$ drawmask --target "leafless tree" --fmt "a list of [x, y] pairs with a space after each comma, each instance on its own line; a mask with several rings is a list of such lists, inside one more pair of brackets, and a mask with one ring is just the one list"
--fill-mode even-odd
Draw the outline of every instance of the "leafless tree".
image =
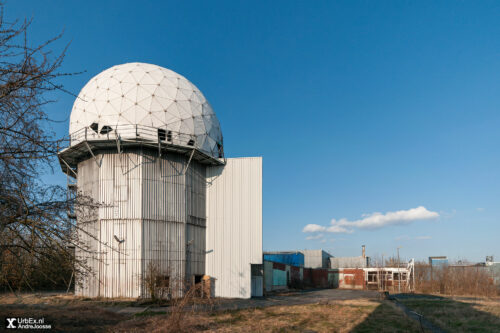
[[[64, 90], [59, 82], [61, 77], [71, 75], [59, 71], [67, 49], [55, 55], [50, 51], [61, 35], [54, 37], [39, 45], [32, 46], [28, 41], [28, 34], [31, 24], [29, 20], [7, 22], [1, 5], [0, 20], [0, 288], [18, 289], [39, 287], [33, 277], [38, 276], [56, 284], [60, 282], [54, 279], [60, 276], [67, 279], [72, 266], [73, 255], [68, 248], [74, 223], [66, 216], [70, 203], [67, 199], [66, 192], [63, 187], [46, 185], [40, 179], [42, 173], [50, 169], [60, 143], [51, 129], [51, 121], [45, 110], [45, 106], [52, 101], [47, 97], [50, 92]], [[54, 273], [49, 270], [56, 268], [62, 271]], [[46, 269], [39, 269], [43, 262]]]

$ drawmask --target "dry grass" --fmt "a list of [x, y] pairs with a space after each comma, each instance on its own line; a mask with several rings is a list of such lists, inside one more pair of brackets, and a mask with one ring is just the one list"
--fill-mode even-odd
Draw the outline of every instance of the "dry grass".
[[457, 295], [484, 296], [491, 297], [500, 296], [500, 286], [494, 283], [493, 274], [484, 267], [468, 266], [452, 266], [432, 267], [426, 264], [420, 263], [415, 264], [415, 286], [417, 292], [430, 294]]
[[407, 307], [422, 314], [428, 319], [446, 331], [455, 332], [500, 332], [500, 300], [496, 299], [480, 298], [473, 298], [469, 299], [459, 298], [425, 299], [410, 299], [401, 300]]
[[[118, 314], [110, 310], [127, 306], [139, 305], [137, 300], [93, 300], [67, 295], [28, 294], [19, 298], [7, 295], [0, 296], [0, 317], [17, 316], [45, 317], [47, 322], [53, 324], [59, 331], [96, 332], [170, 332], [174, 330], [180, 332], [204, 331], [209, 332], [287, 332], [304, 331], [327, 332], [419, 332], [419, 326], [405, 315], [389, 301], [369, 299], [334, 301], [318, 304], [284, 306], [216, 312], [198, 311], [200, 307], [195, 304], [174, 304], [160, 312], [147, 311], [134, 315]], [[482, 297], [429, 298], [423, 295], [399, 300], [411, 309], [423, 314], [426, 318], [445, 330], [455, 332], [491, 332], [500, 331], [500, 299]]]
[[[197, 331], [220, 332], [292, 332], [308, 330], [318, 332], [370, 332], [374, 331], [389, 332], [419, 332], [416, 324], [407, 318], [397, 309], [385, 302], [359, 300], [357, 301], [339, 301], [326, 304], [299, 305], [293, 306], [280, 306], [254, 309], [236, 310], [210, 314], [204, 313], [193, 314], [185, 317], [180, 330], [187, 332]], [[111, 331], [160, 332], [169, 332], [169, 320], [168, 315], [159, 315], [148, 318], [136, 318], [113, 327]]]
[[467, 300], [463, 301], [462, 299], [462, 302], [471, 303], [474, 309], [488, 313], [489, 313], [499, 318], [500, 318], [500, 300], [473, 300], [475, 301]]
[[[18, 316], [45, 317], [47, 322], [60, 331], [93, 332], [171, 332], [175, 326], [175, 332], [205, 331], [210, 332], [289, 332], [302, 331], [331, 332], [370, 332], [374, 331], [387, 332], [418, 332], [418, 327], [399, 310], [395, 308], [387, 301], [361, 300], [332, 301], [322, 304], [284, 306], [216, 312], [187, 310], [181, 315], [175, 311], [152, 312], [148, 311], [134, 315], [123, 315], [108, 310], [97, 302], [70, 296], [55, 296], [25, 295], [22, 299], [4, 296], [0, 300], [0, 316]], [[122, 305], [130, 301], [122, 300]]]
[[[45, 323], [51, 324], [53, 329], [60, 332], [94, 332], [105, 331], [128, 319], [126, 316], [122, 315], [93, 306], [88, 305], [70, 306], [52, 306], [50, 305], [40, 306], [41, 304], [27, 305], [14, 304], [16, 305], [0, 305], [0, 317], [3, 321], [5, 317], [22, 317], [45, 318]], [[1, 323], [0, 330], [4, 328], [3, 323]]]
[[88, 298], [75, 296], [71, 294], [61, 294], [39, 293], [28, 293], [15, 295], [11, 293], [7, 294], [0, 294], [0, 305], [10, 305], [17, 304], [34, 305], [39, 304], [59, 306], [70, 305], [85, 305], [109, 307], [110, 306], [129, 306], [142, 305], [148, 301], [126, 298], [107, 299], [101, 298]]

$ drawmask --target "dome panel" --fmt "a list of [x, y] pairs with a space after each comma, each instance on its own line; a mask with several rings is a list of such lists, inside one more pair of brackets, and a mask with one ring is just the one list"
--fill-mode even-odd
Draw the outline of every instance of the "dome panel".
[[[222, 144], [222, 135], [219, 123], [210, 105], [198, 88], [183, 76], [166, 68], [150, 64], [140, 63], [128, 63], [109, 68], [91, 79], [83, 88], [74, 103], [70, 118], [70, 135], [97, 123], [100, 129], [105, 125], [113, 127], [116, 132], [120, 134], [120, 126], [128, 126], [133, 125], [167, 129], [184, 138], [189, 136], [195, 138], [194, 147], [213, 157], [219, 157], [217, 143]], [[180, 144], [188, 145], [189, 140], [181, 140]], [[191, 142], [188, 147], [193, 147]]]

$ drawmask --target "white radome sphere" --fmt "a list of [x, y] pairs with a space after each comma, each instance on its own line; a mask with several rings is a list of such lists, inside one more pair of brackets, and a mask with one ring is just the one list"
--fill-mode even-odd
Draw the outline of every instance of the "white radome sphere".
[[69, 130], [70, 135], [97, 123], [99, 132], [105, 125], [117, 130], [125, 125], [138, 125], [146, 128], [163, 129], [195, 138], [194, 147], [213, 157], [222, 157], [222, 150], [223, 140], [219, 122], [209, 103], [199, 89], [183, 76], [171, 70], [155, 65], [143, 63], [128, 63], [109, 68], [91, 79], [83, 88], [76, 99], [71, 113]]

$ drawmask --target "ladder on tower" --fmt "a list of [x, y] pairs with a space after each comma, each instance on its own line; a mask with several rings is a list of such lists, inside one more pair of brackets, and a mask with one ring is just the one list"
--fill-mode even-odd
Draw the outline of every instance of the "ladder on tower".
[[76, 219], [76, 214], [74, 208], [74, 201], [76, 200], [77, 194], [77, 184], [76, 173], [74, 178], [72, 175], [71, 177], [69, 173], [67, 175], [67, 198], [68, 206], [67, 215], [69, 219], [77, 220]]

